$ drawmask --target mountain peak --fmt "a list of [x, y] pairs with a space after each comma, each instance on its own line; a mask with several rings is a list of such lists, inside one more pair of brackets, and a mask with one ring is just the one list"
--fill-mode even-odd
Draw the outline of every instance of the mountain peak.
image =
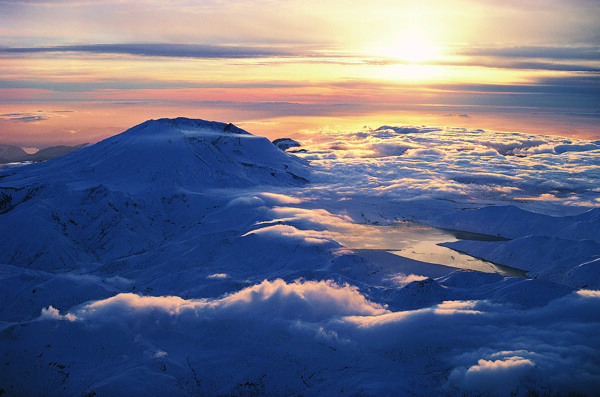
[[178, 130], [183, 132], [187, 131], [204, 132], [210, 131], [215, 132], [220, 132], [226, 134], [251, 135], [250, 133], [238, 127], [231, 123], [227, 123], [197, 119], [193, 119], [182, 117], [178, 117], [176, 118], [165, 118], [148, 120], [133, 128], [134, 129], [139, 128], [144, 130], [147, 129], [171, 129]]

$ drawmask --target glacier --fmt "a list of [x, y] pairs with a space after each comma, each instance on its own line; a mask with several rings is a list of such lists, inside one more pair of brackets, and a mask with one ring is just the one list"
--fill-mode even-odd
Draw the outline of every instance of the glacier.
[[[118, 135], [47, 162], [0, 169], [0, 360], [0, 395], [180, 395], [449, 395], [596, 395], [600, 387], [600, 220], [599, 212], [600, 144], [568, 138], [448, 128], [385, 126], [374, 130], [325, 132], [306, 143], [295, 142], [293, 154], [231, 124], [193, 119], [151, 119]], [[405, 225], [463, 232], [458, 239], [441, 245], [491, 262], [523, 270], [525, 277], [511, 277], [408, 258], [380, 237], [382, 228]]]

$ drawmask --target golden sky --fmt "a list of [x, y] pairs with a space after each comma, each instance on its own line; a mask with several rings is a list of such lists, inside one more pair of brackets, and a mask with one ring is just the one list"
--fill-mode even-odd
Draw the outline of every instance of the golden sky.
[[350, 1], [272, 1], [216, 0], [202, 1], [54, 0], [0, 0], [0, 142], [41, 147], [53, 144], [93, 142], [122, 131], [149, 118], [184, 116], [235, 123], [251, 132], [271, 137], [292, 136], [326, 128], [351, 128], [364, 125], [405, 124], [451, 125], [600, 138], [600, 3], [596, 0], [492, 0]]

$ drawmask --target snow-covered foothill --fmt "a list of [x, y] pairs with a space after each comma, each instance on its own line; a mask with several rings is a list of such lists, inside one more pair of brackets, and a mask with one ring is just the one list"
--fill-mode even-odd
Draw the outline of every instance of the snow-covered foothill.
[[592, 240], [568, 240], [557, 237], [539, 236], [527, 236], [504, 242], [458, 241], [444, 244], [445, 246], [491, 261], [527, 271], [527, 276], [547, 279], [581, 288], [587, 288], [600, 289], [600, 281], [598, 265], [600, 258], [600, 244]]

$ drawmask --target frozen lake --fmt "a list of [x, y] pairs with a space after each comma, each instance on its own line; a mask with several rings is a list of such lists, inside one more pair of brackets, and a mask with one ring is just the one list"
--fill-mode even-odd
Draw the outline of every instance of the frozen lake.
[[473, 257], [439, 245], [441, 243], [463, 240], [492, 241], [505, 240], [504, 238], [489, 235], [436, 228], [411, 222], [401, 222], [393, 225], [385, 225], [363, 224], [357, 226], [353, 233], [345, 233], [340, 230], [336, 240], [348, 248], [356, 250], [373, 250], [386, 251], [395, 255], [415, 260], [457, 268], [492, 273], [498, 273], [504, 276], [515, 277], [526, 277], [523, 271], [509, 267], [496, 264]]

